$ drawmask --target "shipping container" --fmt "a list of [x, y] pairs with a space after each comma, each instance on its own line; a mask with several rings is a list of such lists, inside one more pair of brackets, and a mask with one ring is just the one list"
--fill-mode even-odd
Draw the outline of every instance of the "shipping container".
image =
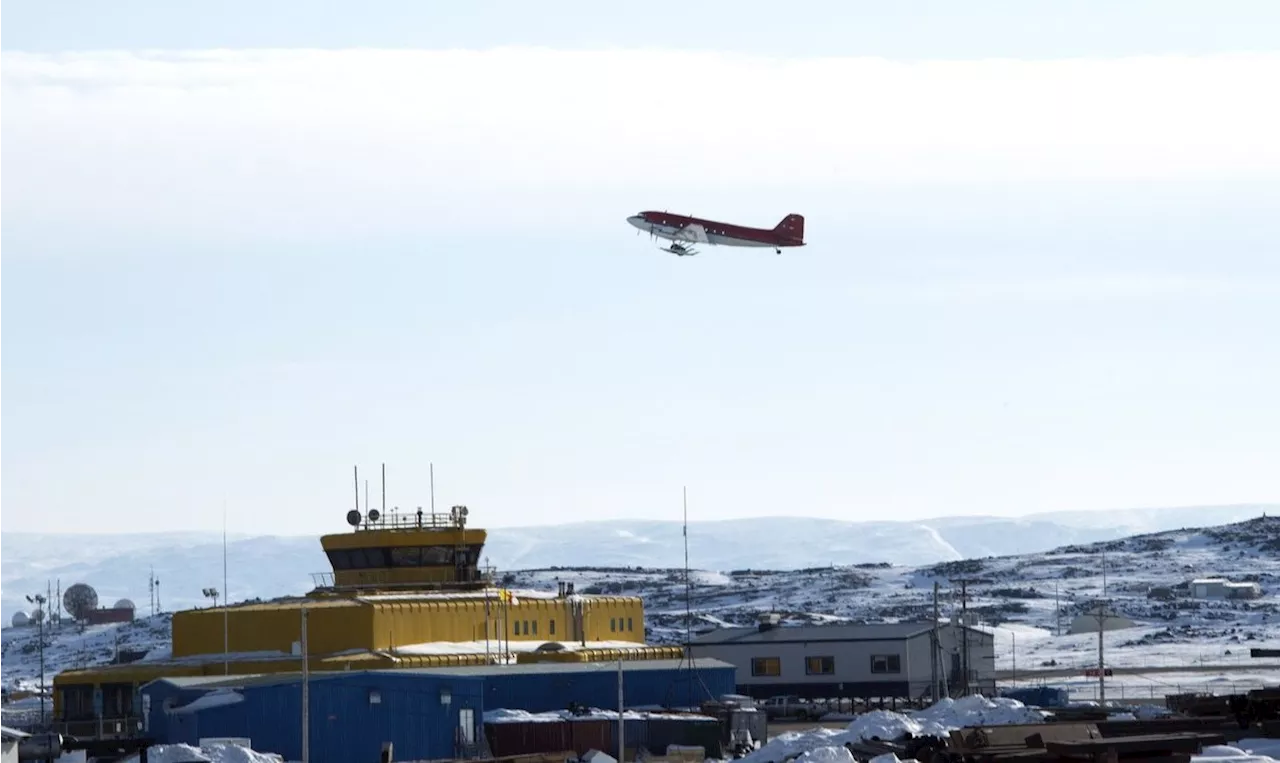
[[503, 757], [533, 753], [542, 753], [569, 750], [571, 746], [570, 731], [568, 722], [515, 722], [493, 723], [485, 725], [485, 734], [490, 746], [490, 751], [494, 757]]

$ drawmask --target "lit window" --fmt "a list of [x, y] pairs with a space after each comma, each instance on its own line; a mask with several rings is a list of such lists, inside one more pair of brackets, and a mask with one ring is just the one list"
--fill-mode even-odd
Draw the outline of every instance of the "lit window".
[[811, 675], [829, 675], [834, 673], [834, 658], [829, 656], [812, 656], [806, 658], [806, 674]]
[[780, 676], [781, 672], [780, 667], [780, 658], [776, 657], [762, 657], [758, 658], [753, 658], [751, 664], [752, 676]]

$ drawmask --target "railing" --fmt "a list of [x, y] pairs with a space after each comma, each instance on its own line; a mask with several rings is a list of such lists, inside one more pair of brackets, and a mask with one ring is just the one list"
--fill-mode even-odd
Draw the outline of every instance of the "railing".
[[479, 587], [492, 584], [495, 576], [490, 572], [483, 570], [473, 571], [468, 568], [463, 571], [466, 575], [465, 579], [454, 581], [412, 581], [400, 582], [392, 581], [389, 572], [381, 569], [364, 571], [363, 578], [360, 583], [348, 586], [337, 586], [333, 572], [310, 572], [314, 587], [321, 589], [351, 589], [374, 588], [420, 590], [457, 589], [459, 585]]
[[368, 521], [367, 517], [356, 527], [357, 531], [392, 529], [465, 529], [465, 515], [460, 516], [455, 513], [445, 513], [423, 512], [420, 508], [415, 512], [403, 513], [397, 510], [393, 510], [386, 514], [381, 514], [376, 521]]
[[117, 738], [127, 738], [136, 736], [141, 732], [142, 718], [135, 716], [59, 721], [53, 722], [53, 729], [62, 735], [80, 738], [112, 739]]

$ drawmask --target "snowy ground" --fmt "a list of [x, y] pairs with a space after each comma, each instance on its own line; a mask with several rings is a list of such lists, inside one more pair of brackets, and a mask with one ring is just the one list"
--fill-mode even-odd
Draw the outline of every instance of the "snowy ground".
[[[1102, 594], [1105, 552], [1106, 594], [1116, 612], [1134, 620], [1138, 627], [1104, 634], [1106, 665], [1122, 671], [1108, 680], [1108, 697], [1147, 698], [1186, 691], [1233, 691], [1280, 682], [1280, 660], [1249, 658], [1250, 647], [1280, 648], [1280, 518], [1271, 517], [1215, 528], [1167, 532], [1025, 556], [998, 557], [909, 567], [869, 564], [782, 571], [757, 570], [693, 571], [690, 600], [697, 630], [754, 623], [758, 612], [780, 612], [787, 624], [860, 621], [924, 620], [931, 614], [933, 583], [940, 584], [940, 608], [945, 617], [960, 608], [952, 578], [970, 578], [968, 610], [997, 635], [996, 666], [1003, 683], [1068, 685], [1079, 700], [1096, 697], [1096, 679], [1085, 679], [1083, 669], [1097, 665], [1097, 633], [1068, 634], [1072, 620]], [[646, 636], [650, 643], [679, 643], [684, 636], [685, 590], [682, 570], [638, 568], [619, 569], [549, 569], [511, 573], [509, 585], [554, 592], [558, 580], [574, 582], [578, 592], [638, 595], [646, 600]], [[83, 631], [68, 625], [46, 636], [46, 678], [62, 670], [110, 662], [118, 649], [147, 652], [150, 660], [168, 654], [169, 617], [160, 616], [125, 625], [93, 626]], [[3, 682], [6, 689], [31, 689], [39, 672], [37, 628], [3, 629]], [[1261, 583], [1265, 595], [1254, 601], [1201, 601], [1175, 591], [1170, 599], [1153, 595], [1153, 588], [1177, 586], [1193, 578], [1216, 575]]]
[[[1097, 632], [1070, 634], [1072, 621], [1105, 595], [1113, 611], [1136, 622], [1137, 627], [1104, 634], [1105, 664], [1150, 672], [1115, 678], [1122, 685], [1146, 696], [1214, 686], [1243, 687], [1280, 682], [1280, 660], [1249, 658], [1250, 647], [1280, 648], [1280, 518], [1268, 517], [1216, 528], [1173, 531], [1084, 546], [1069, 546], [1044, 554], [967, 560], [916, 567], [896, 567], [880, 564], [822, 567], [793, 571], [739, 570], [721, 574], [693, 573], [690, 600], [696, 632], [727, 626], [753, 625], [759, 612], [782, 613], [785, 624], [926, 620], [932, 614], [934, 582], [940, 585], [940, 608], [945, 617], [961, 608], [953, 578], [969, 578], [967, 610], [997, 634], [996, 668], [1003, 676], [1017, 673], [1021, 683], [1041, 677], [1060, 686], [1079, 684], [1082, 697], [1090, 691], [1083, 681], [1083, 669], [1098, 665]], [[646, 599], [646, 635], [651, 643], [679, 643], [684, 636], [686, 602], [682, 571], [658, 569], [562, 569], [521, 572], [511, 576], [516, 584], [554, 586], [556, 580], [574, 581], [579, 592], [639, 595]], [[1176, 588], [1192, 579], [1211, 576], [1260, 582], [1265, 594], [1253, 601], [1196, 600]]]
[[[126, 624], [106, 624], [82, 628], [64, 620], [57, 629], [47, 627], [43, 629], [45, 678], [47, 685], [59, 671], [108, 664], [121, 653], [140, 652], [155, 656], [168, 655], [171, 615], [160, 615], [152, 618], [142, 618]], [[42, 629], [32, 625], [19, 628], [6, 628], [0, 631], [0, 647], [2, 651], [3, 685], [6, 690], [33, 690], [38, 683], [41, 661], [40, 646]]]
[[[979, 697], [967, 697], [959, 700], [943, 700], [929, 708], [908, 714], [877, 710], [857, 717], [844, 728], [814, 728], [809, 730], [785, 732], [774, 737], [766, 744], [741, 759], [741, 763], [781, 763], [794, 760], [800, 763], [853, 763], [853, 758], [844, 744], [875, 739], [894, 740], [904, 735], [944, 737], [952, 730], [975, 725], [999, 725], [1042, 722], [1045, 717], [1041, 712], [1010, 699], [989, 700]], [[1242, 740], [1234, 746], [1207, 747], [1204, 755], [1192, 758], [1203, 763], [1280, 763], [1276, 758], [1280, 751], [1280, 740]], [[874, 759], [871, 763], [893, 763], [898, 759], [891, 754]], [[1117, 717], [1127, 717], [1124, 713], [1116, 712]]]

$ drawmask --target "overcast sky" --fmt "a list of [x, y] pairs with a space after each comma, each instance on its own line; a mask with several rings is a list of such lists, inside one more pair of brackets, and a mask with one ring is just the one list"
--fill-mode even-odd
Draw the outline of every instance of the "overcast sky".
[[[428, 504], [428, 463], [435, 462], [437, 505], [469, 504], [475, 524], [497, 526], [618, 517], [679, 518], [681, 485], [689, 485], [692, 518], [779, 515], [874, 519], [1280, 500], [1280, 214], [1279, 48], [1262, 30], [1280, 28], [1274, 3], [1078, 2], [893, 3], [723, 4], [473, 3], [458, 11], [423, 3], [220, 3], [217, 17], [169, 2], [54, 4], [6, 2], [3, 44], [3, 530], [12, 531], [219, 528], [225, 500], [234, 531], [296, 533], [341, 529], [357, 462], [378, 504], [378, 463], [388, 463], [388, 506]], [[641, 209], [663, 209], [769, 228], [790, 212], [806, 215], [808, 247], [785, 252], [707, 247], [695, 258], [670, 257], [624, 222]]]

